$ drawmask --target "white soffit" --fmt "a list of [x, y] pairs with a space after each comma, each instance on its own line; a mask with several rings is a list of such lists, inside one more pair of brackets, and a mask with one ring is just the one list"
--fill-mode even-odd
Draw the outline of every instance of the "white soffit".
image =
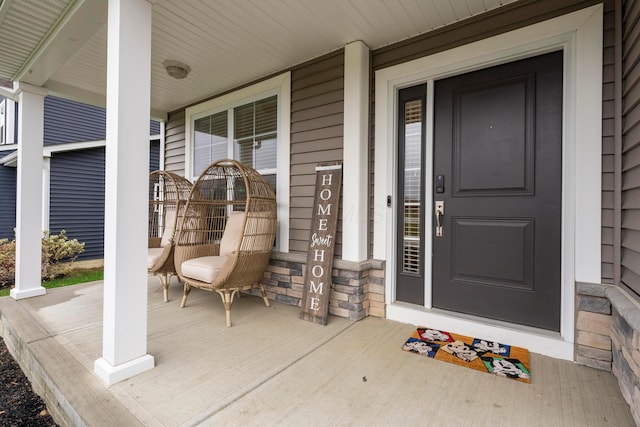
[[44, 41], [64, 15], [67, 9], [75, 1], [71, 0], [4, 0], [0, 6], [0, 75], [8, 77], [15, 77], [37, 49]]
[[[448, 25], [511, 3], [517, 0], [284, 0], [257, 1], [215, 0], [202, 1], [158, 0], [153, 3], [151, 106], [154, 111], [167, 112], [239, 86], [340, 48], [353, 41], [362, 40], [370, 49], [374, 49]], [[74, 50], [43, 84], [57, 95], [95, 104], [103, 103], [106, 78], [106, 25], [97, 26], [95, 22], [93, 35]], [[20, 46], [17, 34], [14, 39], [0, 33], [0, 57], [11, 58], [13, 70], [18, 70], [27, 59], [24, 53], [33, 50], [33, 42], [28, 46]], [[164, 60], [177, 60], [189, 65], [192, 70], [187, 79], [175, 80], [167, 75], [162, 65]], [[46, 35], [46, 24], [55, 25], [55, 14], [40, 14], [37, 7], [32, 10], [18, 12], [25, 19], [33, 14], [42, 28], [35, 38]], [[50, 0], [47, 5], [57, 5], [59, 11], [65, 7], [88, 8], [98, 0]], [[42, 4], [40, 0], [11, 0], [9, 14], [18, 4]], [[5, 75], [4, 60], [0, 60], [0, 76]], [[4, 31], [5, 21], [0, 10], [0, 28]], [[4, 54], [2, 50], [6, 40], [11, 50]]]

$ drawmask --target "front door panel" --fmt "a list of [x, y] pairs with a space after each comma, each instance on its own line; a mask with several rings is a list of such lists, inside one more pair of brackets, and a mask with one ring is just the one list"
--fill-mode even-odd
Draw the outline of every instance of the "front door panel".
[[441, 219], [442, 233], [433, 232], [433, 307], [557, 331], [560, 325], [560, 289], [562, 162], [562, 52], [556, 52], [435, 82], [434, 108], [434, 176], [442, 175], [446, 184], [443, 192], [433, 191], [433, 201], [444, 203], [444, 214]]

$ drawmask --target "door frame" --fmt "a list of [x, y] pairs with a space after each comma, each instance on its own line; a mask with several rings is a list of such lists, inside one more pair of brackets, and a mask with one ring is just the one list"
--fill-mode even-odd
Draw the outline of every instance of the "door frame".
[[[386, 317], [394, 320], [437, 328], [454, 330], [459, 333], [529, 347], [538, 353], [569, 360], [574, 359], [575, 311], [575, 281], [601, 284], [601, 164], [602, 142], [602, 59], [603, 5], [596, 5], [584, 9], [476, 42], [376, 71], [375, 77], [375, 146], [373, 258], [386, 260]], [[563, 112], [562, 219], [561, 325], [559, 334], [528, 327], [453, 313], [431, 308], [431, 262], [425, 262], [425, 303], [422, 307], [395, 301], [395, 227], [397, 216], [394, 202], [387, 208], [387, 195], [396, 195], [397, 149], [397, 97], [399, 89], [427, 82], [426, 164], [425, 179], [425, 206], [429, 206], [424, 225], [431, 230], [433, 142], [433, 89], [435, 80], [549, 52], [562, 49], [564, 53]], [[425, 233], [426, 259], [430, 259], [431, 233]]]

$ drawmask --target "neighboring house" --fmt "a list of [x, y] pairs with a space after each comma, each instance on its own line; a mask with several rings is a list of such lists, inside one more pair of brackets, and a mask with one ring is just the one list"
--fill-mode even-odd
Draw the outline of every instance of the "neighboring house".
[[[104, 108], [97, 107], [48, 95], [44, 104], [44, 162], [43, 181], [45, 185], [43, 221], [43, 228], [56, 234], [65, 229], [68, 237], [85, 243], [85, 251], [77, 257], [81, 260], [103, 259], [104, 232], [105, 126], [106, 115]], [[15, 124], [17, 120], [17, 104], [5, 98], [0, 104], [0, 112], [4, 108], [14, 112], [10, 116], [6, 114], [5, 125], [0, 127], [2, 137], [5, 142], [0, 148], [0, 232], [0, 238], [14, 239], [16, 183], [16, 145]], [[160, 122], [150, 121], [150, 171], [160, 169]]]
[[[29, 83], [36, 104], [38, 91], [60, 91], [72, 99], [106, 94], [103, 78], [74, 86], [78, 67], [97, 63], [83, 78], [105, 74], [104, 57], [129, 62], [106, 71], [111, 109], [138, 117], [137, 125], [112, 121], [115, 130], [138, 133], [148, 110], [167, 119], [163, 167], [192, 179], [217, 157], [234, 157], [259, 169], [275, 186], [279, 205], [277, 243], [265, 281], [270, 299], [299, 305], [305, 284], [303, 274], [307, 260], [314, 198], [315, 166], [342, 161], [344, 174], [329, 312], [355, 320], [374, 316], [501, 339], [539, 352], [614, 372], [631, 407], [640, 408], [638, 373], [640, 322], [640, 65], [639, 2], [615, 0], [467, 0], [463, 2], [270, 2], [266, 5], [238, 2], [218, 8], [159, 0], [155, 2], [111, 0], [137, 17], [127, 20], [110, 15], [109, 35], [121, 30], [141, 43], [107, 44], [106, 9], [83, 21], [83, 28], [94, 27], [82, 49], [71, 47], [56, 69], [47, 68], [48, 60], [63, 49], [47, 50], [0, 76]], [[104, 345], [110, 349], [146, 339], [146, 324], [140, 319]], [[123, 250], [136, 257], [145, 243], [141, 233], [114, 238], [113, 269]], [[113, 296], [113, 318], [146, 307], [142, 297], [136, 303]], [[106, 354], [95, 369], [102, 378], [129, 365]], [[137, 220], [118, 211], [116, 202], [107, 212], [115, 225], [132, 226]], [[136, 370], [150, 367], [146, 346], [122, 359], [137, 361]], [[119, 285], [116, 281], [105, 285], [105, 294], [112, 297]], [[121, 268], [141, 279], [144, 274], [123, 262]], [[125, 185], [113, 193], [133, 203]], [[20, 44], [6, 37], [0, 44], [9, 42], [17, 59]], [[61, 31], [53, 40], [62, 44], [68, 34]], [[116, 158], [113, 171], [126, 175]], [[175, 66], [172, 55], [189, 64]]]
[[[14, 236], [15, 220], [16, 196], [16, 178], [15, 169], [0, 166], [0, 239], [6, 238], [12, 240]], [[0, 96], [0, 165], [3, 158], [15, 152], [17, 137], [14, 130], [17, 129], [17, 104], [13, 101]]]

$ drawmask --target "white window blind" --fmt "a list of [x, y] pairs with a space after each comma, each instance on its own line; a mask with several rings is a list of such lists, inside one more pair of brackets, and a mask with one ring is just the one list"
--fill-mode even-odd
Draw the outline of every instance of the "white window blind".
[[420, 274], [421, 270], [420, 262], [422, 255], [422, 246], [420, 241], [421, 231], [421, 210], [422, 202], [421, 179], [422, 135], [422, 100], [408, 101], [405, 105], [404, 117], [405, 121], [404, 131], [405, 135], [404, 142], [404, 216], [403, 220], [404, 230], [403, 272]]
[[269, 181], [275, 190], [275, 178], [277, 163], [277, 97], [274, 96], [234, 108], [234, 158], [258, 171]]

